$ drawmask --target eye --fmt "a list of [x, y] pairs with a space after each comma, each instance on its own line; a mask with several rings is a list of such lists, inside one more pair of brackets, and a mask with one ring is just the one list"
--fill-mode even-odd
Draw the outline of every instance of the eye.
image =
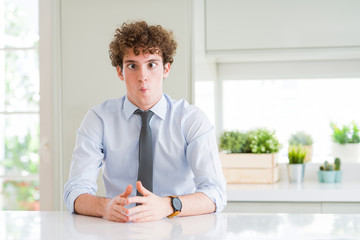
[[134, 64], [130, 64], [126, 67], [130, 69], [135, 69], [136, 65]]
[[150, 68], [154, 68], [158, 65], [156, 63], [152, 62], [150, 62], [149, 65]]

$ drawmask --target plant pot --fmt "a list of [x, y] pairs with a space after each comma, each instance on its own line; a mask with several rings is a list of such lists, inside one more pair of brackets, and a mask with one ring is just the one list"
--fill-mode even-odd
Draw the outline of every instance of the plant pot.
[[342, 182], [342, 172], [343, 171], [339, 170], [337, 172], [336, 170], [335, 182], [338, 183]]
[[305, 164], [288, 164], [287, 167], [289, 182], [292, 183], [296, 183], [298, 184], [303, 183], [304, 180]]
[[333, 157], [335, 158], [339, 157], [342, 162], [360, 162], [360, 143], [352, 143], [344, 144], [334, 143], [334, 141], [332, 147]]
[[323, 171], [319, 170], [318, 173], [318, 178], [319, 182], [324, 183], [340, 183], [342, 180], [342, 172], [341, 170], [337, 171]]
[[326, 183], [334, 183], [335, 181], [336, 174], [335, 171], [322, 171], [323, 178], [323, 182]]
[[278, 157], [278, 153], [269, 154], [247, 153], [221, 153], [219, 154], [221, 161], [223, 169], [224, 168], [273, 168], [277, 166]]
[[280, 178], [278, 163], [277, 165], [278, 154], [274, 154], [240, 153], [239, 154], [235, 153], [230, 154], [224, 153], [219, 154], [221, 160], [223, 173], [228, 183], [232, 183], [236, 184], [241, 183], [247, 184], [251, 183], [258, 184], [270, 184], [279, 181], [279, 176]]

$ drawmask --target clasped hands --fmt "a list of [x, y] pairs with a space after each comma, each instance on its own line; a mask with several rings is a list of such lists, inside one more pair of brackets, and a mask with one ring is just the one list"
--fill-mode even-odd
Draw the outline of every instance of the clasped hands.
[[[133, 190], [133, 186], [129, 184], [126, 189], [123, 193], [115, 197], [108, 202], [105, 207], [104, 217], [110, 221], [123, 222], [146, 222], [159, 220], [171, 214], [173, 210], [170, 203], [170, 197], [160, 197], [147, 190], [141, 183], [140, 181], [137, 181], [136, 186], [137, 190], [144, 196], [139, 196], [129, 197]], [[132, 203], [140, 203], [140, 205], [130, 208], [124, 207]]]

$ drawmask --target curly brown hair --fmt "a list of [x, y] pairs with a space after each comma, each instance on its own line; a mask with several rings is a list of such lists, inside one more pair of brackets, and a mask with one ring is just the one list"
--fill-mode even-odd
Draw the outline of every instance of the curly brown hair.
[[114, 38], [109, 46], [109, 55], [111, 60], [112, 66], [116, 67], [120, 66], [121, 69], [123, 65], [123, 57], [127, 54], [128, 50], [133, 48], [134, 54], [139, 55], [140, 53], [161, 54], [164, 64], [168, 63], [172, 64], [173, 60], [173, 56], [175, 55], [177, 44], [174, 39], [173, 32], [166, 30], [159, 25], [150, 26], [144, 21], [138, 21], [140, 22], [127, 23], [123, 23], [121, 28], [116, 28]]

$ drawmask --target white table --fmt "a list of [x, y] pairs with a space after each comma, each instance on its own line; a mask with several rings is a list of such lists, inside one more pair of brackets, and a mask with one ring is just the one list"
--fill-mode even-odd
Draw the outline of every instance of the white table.
[[147, 223], [117, 223], [108, 221], [104, 219], [71, 214], [67, 212], [37, 212], [15, 211], [1, 211], [0, 216], [0, 239], [49, 239], [53, 240], [64, 239], [157, 239], [230, 239], [336, 239], [360, 239], [360, 215], [297, 214], [212, 214], [190, 217], [180, 217], [173, 219], [164, 219], [159, 221]]

